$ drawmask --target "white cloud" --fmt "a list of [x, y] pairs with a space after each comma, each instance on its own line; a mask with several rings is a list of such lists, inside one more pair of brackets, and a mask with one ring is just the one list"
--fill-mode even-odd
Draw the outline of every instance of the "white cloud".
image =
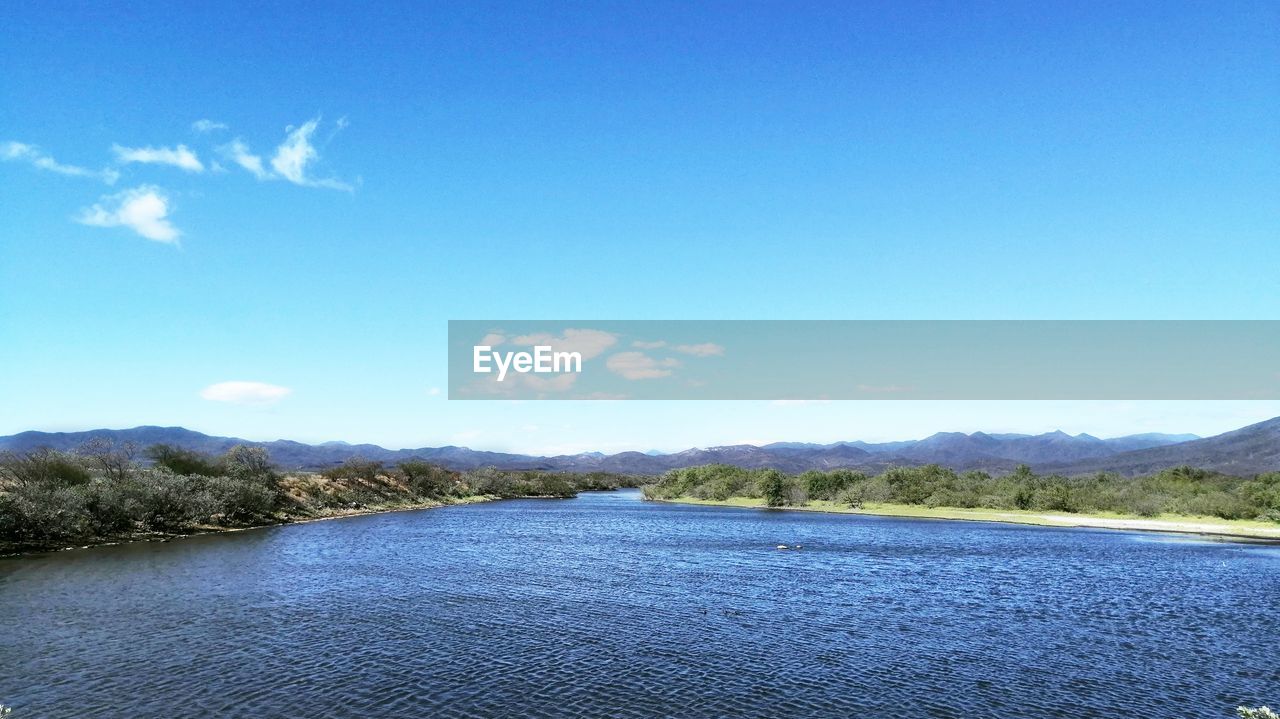
[[177, 167], [185, 171], [198, 173], [204, 171], [204, 167], [195, 153], [184, 145], [179, 145], [175, 148], [161, 147], [155, 148], [151, 147], [131, 148], [118, 145], [113, 145], [112, 149], [120, 163], [162, 164]]
[[230, 129], [226, 123], [215, 121], [208, 119], [201, 119], [191, 124], [191, 129], [198, 134], [204, 134], [217, 131]]
[[584, 360], [592, 359], [617, 343], [618, 335], [601, 330], [568, 328], [559, 337], [546, 333], [538, 333], [514, 337], [510, 340], [513, 344], [533, 346], [540, 345], [550, 346], [554, 351], [571, 352], [579, 352]]
[[277, 174], [292, 183], [305, 186], [320, 187], [349, 191], [353, 189], [351, 185], [333, 178], [321, 179], [310, 177], [308, 173], [308, 165], [319, 159], [319, 153], [310, 140], [319, 124], [319, 118], [315, 118], [289, 131], [285, 140], [277, 149], [270, 163]]
[[499, 333], [495, 333], [491, 332], [482, 338], [479, 344], [483, 346], [488, 346], [493, 347], [503, 345], [506, 341], [505, 336]]
[[631, 346], [641, 349], [657, 349], [665, 347], [667, 343], [664, 341], [658, 340], [660, 341], [634, 341]]
[[442, 391], [439, 387], [432, 387], [428, 389], [427, 394], [430, 396], [437, 396], [441, 395]]
[[679, 366], [679, 361], [670, 358], [659, 360], [640, 352], [628, 351], [611, 355], [606, 362], [606, 367], [611, 371], [629, 380], [651, 379], [665, 377], [671, 375], [673, 367]]
[[724, 347], [714, 343], [707, 342], [707, 343], [674, 346], [672, 349], [677, 352], [702, 357], [724, 355]]
[[181, 233], [168, 220], [170, 205], [167, 198], [157, 186], [143, 185], [123, 192], [101, 198], [99, 203], [83, 210], [75, 219], [82, 224], [101, 227], [128, 227], [144, 238], [161, 242], [176, 242]]
[[51, 156], [41, 151], [35, 146], [18, 142], [11, 141], [0, 144], [0, 159], [7, 161], [16, 161], [29, 163], [36, 168], [68, 176], [85, 177], [101, 180], [109, 185], [113, 184], [119, 179], [119, 173], [111, 169], [93, 170], [73, 165], [69, 165], [58, 162]]
[[227, 144], [218, 148], [227, 158], [255, 176], [259, 180], [271, 179], [271, 174], [264, 167], [262, 158], [250, 152], [248, 146], [238, 138]]
[[288, 388], [261, 382], [243, 381], [227, 381], [210, 385], [201, 391], [200, 396], [204, 399], [212, 401], [251, 406], [267, 406], [275, 404], [290, 394], [292, 390]]

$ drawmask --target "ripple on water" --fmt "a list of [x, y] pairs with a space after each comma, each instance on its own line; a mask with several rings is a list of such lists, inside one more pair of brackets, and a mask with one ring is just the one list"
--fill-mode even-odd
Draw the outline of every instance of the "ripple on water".
[[[1147, 535], [789, 513], [749, 512], [643, 503], [631, 492], [559, 501], [521, 501], [364, 517], [160, 544], [134, 545], [0, 562], [0, 622], [7, 640], [0, 648], [0, 699], [31, 717], [388, 717], [825, 717], [922, 715], [934, 717], [1115, 717], [1144, 706], [1151, 716], [1226, 717], [1237, 703], [1280, 702], [1280, 664], [1272, 644], [1280, 632], [1280, 549], [1213, 542], [1155, 541]], [[804, 544], [804, 550], [780, 552], [777, 544]]]

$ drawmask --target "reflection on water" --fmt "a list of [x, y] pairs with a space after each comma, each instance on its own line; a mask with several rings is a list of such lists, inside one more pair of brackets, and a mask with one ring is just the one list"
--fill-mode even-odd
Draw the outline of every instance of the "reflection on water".
[[947, 717], [1229, 717], [1237, 704], [1279, 703], [1280, 549], [1194, 541], [1134, 541], [1147, 535], [988, 524], [751, 511], [644, 503], [635, 492], [587, 494], [575, 500], [528, 500], [402, 513], [0, 561], [0, 701], [17, 706], [13, 717], [403, 717], [916, 716]]

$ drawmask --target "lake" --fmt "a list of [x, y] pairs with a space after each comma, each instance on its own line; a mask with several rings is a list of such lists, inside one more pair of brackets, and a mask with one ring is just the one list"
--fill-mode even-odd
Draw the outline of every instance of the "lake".
[[223, 534], [0, 560], [0, 702], [14, 706], [13, 719], [232, 717], [948, 717], [1231, 717], [1236, 704], [1280, 704], [1280, 547], [1189, 540], [1137, 533], [657, 504], [629, 490], [562, 500], [521, 500], [368, 516]]

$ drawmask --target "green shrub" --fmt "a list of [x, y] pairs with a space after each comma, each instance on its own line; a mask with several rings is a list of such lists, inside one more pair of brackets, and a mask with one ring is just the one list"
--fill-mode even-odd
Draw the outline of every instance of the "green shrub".
[[197, 475], [210, 477], [226, 475], [227, 471], [223, 464], [211, 456], [201, 453], [164, 444], [156, 444], [146, 449], [146, 455], [156, 466], [164, 468], [177, 475]]
[[766, 506], [773, 507], [782, 507], [786, 500], [786, 484], [784, 475], [776, 469], [766, 469], [761, 472], [757, 479], [756, 486], [761, 496], [765, 501]]

